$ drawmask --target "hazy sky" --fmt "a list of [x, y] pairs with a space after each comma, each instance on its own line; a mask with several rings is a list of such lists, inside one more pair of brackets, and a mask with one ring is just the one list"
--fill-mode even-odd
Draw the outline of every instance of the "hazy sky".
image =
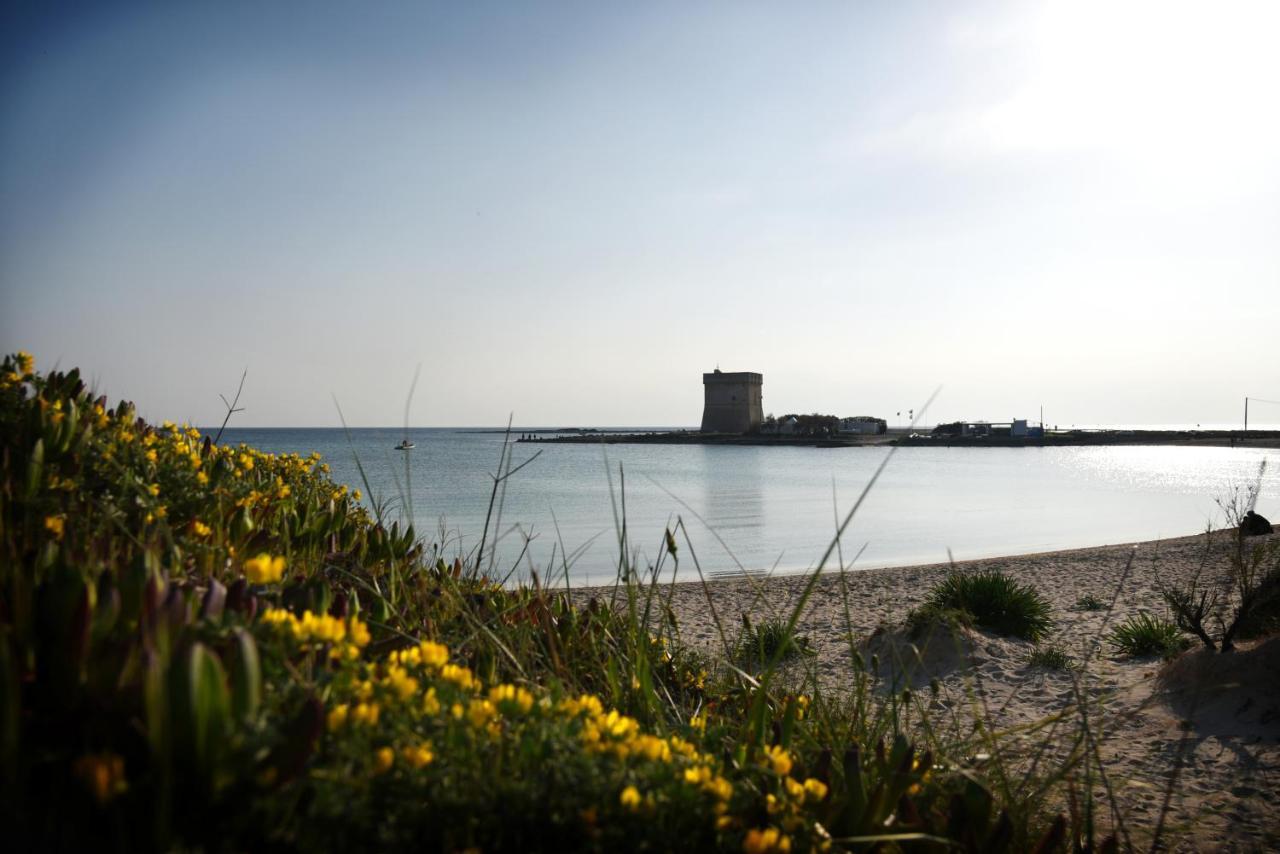
[[[0, 29], [0, 348], [32, 350], [41, 367], [82, 365], [110, 396], [132, 398], [146, 415], [212, 424], [247, 366], [241, 425], [336, 425], [333, 393], [354, 425], [397, 425], [416, 365], [423, 370], [411, 420], [420, 425], [558, 425], [698, 424], [703, 370], [762, 371], [766, 410], [890, 416], [944, 387], [929, 419], [1034, 417], [1043, 403], [1048, 422], [1238, 422], [1244, 396], [1280, 399], [1280, 3], [892, 3], [252, 3], [6, 6]], [[1256, 405], [1250, 420], [1280, 422], [1280, 406]]]

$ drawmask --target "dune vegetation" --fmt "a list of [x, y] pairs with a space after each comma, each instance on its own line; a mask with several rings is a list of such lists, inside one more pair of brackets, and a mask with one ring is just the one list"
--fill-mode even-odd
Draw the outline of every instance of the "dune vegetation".
[[[471, 561], [448, 554], [330, 478], [324, 460], [222, 445], [187, 425], [144, 423], [131, 405], [96, 398], [76, 371], [39, 373], [21, 352], [0, 365], [0, 794], [8, 837], [46, 848], [184, 849], [695, 850], [1075, 850], [1096, 848], [1093, 808], [1067, 791], [1088, 763], [1084, 748], [1050, 768], [1019, 775], [1001, 763], [996, 736], [980, 727], [959, 738], [930, 727], [926, 703], [911, 694], [832, 696], [778, 677], [780, 660], [795, 651], [794, 623], [757, 629], [743, 665], [688, 648], [656, 585], [624, 563], [614, 589], [586, 603], [537, 582], [500, 586]], [[1049, 614], [1028, 590], [986, 592], [1003, 616], [1029, 605], [1014, 631], [1038, 637]], [[972, 596], [960, 603], [981, 622], [985, 614]], [[676, 538], [668, 535], [668, 558], [679, 560]]]

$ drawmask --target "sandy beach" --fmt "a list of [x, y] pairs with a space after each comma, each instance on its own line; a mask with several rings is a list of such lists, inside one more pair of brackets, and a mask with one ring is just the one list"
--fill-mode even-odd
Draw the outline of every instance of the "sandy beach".
[[[1007, 735], [1011, 753], [1064, 755], [1075, 735], [1082, 704], [1097, 731], [1097, 751], [1120, 810], [1106, 822], [1144, 849], [1163, 813], [1165, 838], [1178, 850], [1271, 850], [1280, 843], [1280, 638], [1244, 645], [1234, 654], [1209, 658], [1196, 646], [1168, 666], [1158, 659], [1119, 657], [1104, 640], [1114, 625], [1143, 611], [1167, 615], [1160, 590], [1196, 576], [1222, 582], [1228, 568], [1229, 534], [1204, 535], [956, 563], [960, 570], [998, 569], [1036, 588], [1053, 606], [1054, 627], [1047, 642], [1069, 652], [1077, 666], [1073, 673], [1030, 666], [1031, 643], [975, 630], [912, 648], [900, 624], [952, 567], [948, 564], [824, 573], [798, 621], [798, 634], [807, 637], [813, 655], [787, 668], [790, 679], [812, 674], [830, 697], [848, 691], [854, 680], [854, 649], [868, 662], [878, 657], [881, 691], [911, 684], [940, 716], [960, 728], [981, 715], [994, 730], [1015, 731], [1065, 711], [1062, 725]], [[731, 644], [746, 614], [754, 621], [791, 614], [811, 576], [725, 578], [664, 587], [684, 641], [719, 657], [724, 651], [713, 610]], [[1109, 606], [1101, 610], [1078, 610], [1077, 602], [1090, 595]], [[890, 669], [894, 659], [911, 673]]]

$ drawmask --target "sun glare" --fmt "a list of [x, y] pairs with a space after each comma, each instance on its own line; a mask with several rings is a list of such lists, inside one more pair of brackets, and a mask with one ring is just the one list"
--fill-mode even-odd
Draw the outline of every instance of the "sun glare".
[[990, 143], [1009, 149], [1087, 149], [1121, 155], [1157, 175], [1190, 182], [1254, 180], [1276, 174], [1275, 149], [1280, 142], [1280, 117], [1270, 106], [1280, 74], [1280, 53], [1273, 49], [1280, 26], [1280, 3], [1052, 2], [1046, 5], [1030, 33], [1031, 70], [1028, 79], [1012, 98], [989, 111], [982, 125]]

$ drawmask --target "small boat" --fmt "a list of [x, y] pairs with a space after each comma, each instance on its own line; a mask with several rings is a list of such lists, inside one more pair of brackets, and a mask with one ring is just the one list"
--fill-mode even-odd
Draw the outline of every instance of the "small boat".
[[410, 450], [415, 448], [415, 443], [406, 438], [396, 445], [394, 449], [399, 450]]

